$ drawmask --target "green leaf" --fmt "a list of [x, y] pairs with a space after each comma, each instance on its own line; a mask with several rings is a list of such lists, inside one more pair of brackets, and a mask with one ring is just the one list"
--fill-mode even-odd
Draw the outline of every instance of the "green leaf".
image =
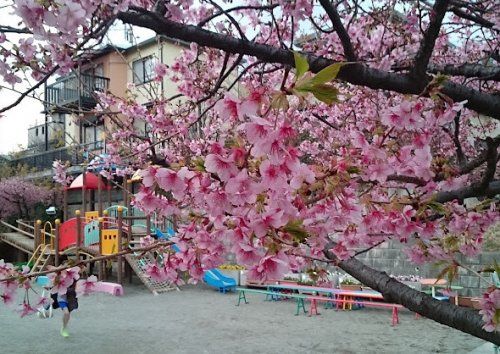
[[204, 160], [201, 158], [197, 158], [193, 160], [192, 161], [194, 165], [194, 168], [196, 171], [205, 172]]
[[283, 230], [291, 235], [299, 242], [301, 242], [306, 239], [308, 235], [307, 231], [303, 228], [302, 221], [303, 220], [290, 220], [283, 228]]
[[271, 103], [271, 107], [275, 109], [281, 109], [285, 111], [289, 109], [289, 104], [288, 99], [285, 93], [281, 92], [277, 92], [276, 94], [272, 95]]
[[432, 201], [426, 204], [432, 210], [438, 213], [443, 215], [447, 214], [447, 212], [443, 205], [443, 204], [440, 203], [435, 201]]
[[293, 52], [294, 56], [296, 72], [296, 75], [297, 79], [298, 79], [304, 75], [309, 69], [309, 65], [306, 57], [297, 52]]
[[333, 104], [335, 102], [339, 102], [337, 97], [338, 93], [338, 89], [331, 85], [321, 84], [322, 85], [318, 85], [314, 86], [312, 91], [311, 91], [316, 98], [317, 99], [329, 105]]
[[333, 80], [336, 78], [341, 67], [345, 65], [345, 63], [339, 62], [331, 65], [323, 69], [315, 75], [311, 81], [312, 85], [324, 84]]
[[447, 266], [438, 274], [437, 278], [438, 280], [442, 279], [446, 276], [448, 281], [451, 286], [452, 281], [457, 277], [458, 272], [458, 268], [457, 264], [453, 263]]

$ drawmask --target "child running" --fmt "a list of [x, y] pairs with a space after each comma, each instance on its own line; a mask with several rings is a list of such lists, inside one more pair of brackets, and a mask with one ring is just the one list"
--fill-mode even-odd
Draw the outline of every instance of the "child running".
[[53, 305], [52, 305], [54, 309], [60, 308], [63, 312], [63, 325], [60, 331], [61, 336], [65, 337], [69, 337], [69, 333], [67, 329], [70, 318], [70, 313], [74, 310], [78, 308], [78, 299], [77, 301], [75, 286], [76, 288], [76, 281], [74, 281], [72, 285], [68, 288], [66, 294], [62, 295], [57, 293], [50, 296], [53, 300]]

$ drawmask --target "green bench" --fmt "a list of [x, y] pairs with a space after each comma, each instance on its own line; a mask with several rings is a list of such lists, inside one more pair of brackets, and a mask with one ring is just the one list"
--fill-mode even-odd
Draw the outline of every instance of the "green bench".
[[252, 289], [237, 287], [236, 290], [239, 294], [238, 298], [238, 302], [235, 306], [239, 306], [242, 300], [244, 300], [244, 303], [247, 304], [249, 303], [246, 298], [245, 293], [263, 294], [267, 296], [274, 296], [281, 297], [292, 298], [296, 299], [296, 311], [295, 316], [299, 315], [301, 308], [304, 313], [307, 313], [305, 306], [304, 300], [309, 297], [306, 295], [288, 293], [284, 293], [273, 291], [266, 290]]

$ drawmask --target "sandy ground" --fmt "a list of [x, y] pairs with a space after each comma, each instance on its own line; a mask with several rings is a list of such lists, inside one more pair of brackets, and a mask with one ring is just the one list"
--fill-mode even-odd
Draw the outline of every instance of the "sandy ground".
[[122, 353], [340, 353], [466, 353], [484, 344], [481, 340], [425, 319], [415, 320], [413, 314], [403, 310], [400, 316], [400, 325], [394, 327], [390, 326], [391, 315], [388, 309], [366, 309], [351, 311], [320, 310], [321, 316], [294, 316], [295, 304], [289, 301], [265, 302], [263, 295], [248, 295], [249, 304], [235, 307], [237, 296], [233, 294], [220, 294], [204, 286], [186, 286], [179, 292], [175, 291], [154, 297], [141, 285], [130, 285], [125, 287], [125, 297], [115, 297], [105, 294], [96, 294], [80, 299], [80, 309], [73, 313], [69, 328], [71, 336], [65, 339], [60, 336], [61, 316], [59, 309], [51, 319], [40, 319], [34, 316], [22, 319], [4, 306], [0, 307], [0, 353], [62, 353], [66, 354], [89, 353], [95, 354]]

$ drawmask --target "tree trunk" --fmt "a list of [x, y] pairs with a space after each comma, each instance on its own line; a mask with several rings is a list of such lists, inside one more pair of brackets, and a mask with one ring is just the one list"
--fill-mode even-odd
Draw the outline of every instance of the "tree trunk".
[[[487, 332], [482, 329], [484, 322], [478, 312], [472, 309], [460, 307], [450, 303], [437, 300], [422, 292], [413, 289], [388, 276], [385, 272], [378, 271], [372, 268], [367, 266], [355, 258], [353, 258], [339, 262], [338, 266], [364, 284], [382, 293], [386, 301], [400, 304], [410, 310], [435, 321], [493, 343], [500, 346], [500, 332]], [[327, 257], [335, 260], [335, 256], [328, 252]]]

